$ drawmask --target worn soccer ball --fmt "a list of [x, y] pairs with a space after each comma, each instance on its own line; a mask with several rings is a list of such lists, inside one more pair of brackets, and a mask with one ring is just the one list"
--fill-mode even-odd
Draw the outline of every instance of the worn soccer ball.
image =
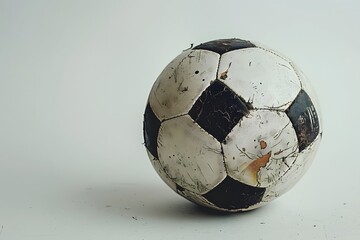
[[281, 54], [261, 44], [239, 39], [223, 39], [204, 43], [184, 51], [168, 64], [159, 76], [151, 89], [144, 115], [144, 136], [147, 152], [156, 171], [168, 186], [185, 198], [200, 205], [219, 210], [236, 212], [258, 208], [284, 193], [294, 186], [311, 164], [320, 142], [322, 134], [322, 130], [318, 104], [305, 76], [293, 62]]

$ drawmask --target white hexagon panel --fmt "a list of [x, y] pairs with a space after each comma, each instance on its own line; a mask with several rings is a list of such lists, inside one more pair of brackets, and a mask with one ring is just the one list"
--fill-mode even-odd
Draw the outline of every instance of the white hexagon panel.
[[160, 128], [158, 139], [158, 148], [159, 160], [167, 175], [176, 183], [183, 188], [201, 194], [205, 193], [221, 182], [226, 176], [221, 146], [219, 142], [213, 137], [195, 124], [189, 116], [182, 116], [164, 122]]
[[292, 188], [309, 167], [315, 155], [322, 137], [321, 118], [319, 114], [319, 106], [304, 75], [294, 63], [279, 53], [260, 44], [240, 39], [222, 39], [204, 43], [183, 52], [166, 67], [156, 81], [150, 93], [144, 116], [144, 137], [146, 149], [156, 171], [171, 189], [187, 199], [200, 205], [218, 210], [234, 212], [251, 210], [264, 205]]
[[301, 84], [295, 72], [290, 63], [272, 52], [257, 48], [247, 48], [226, 53], [221, 56], [218, 74], [218, 79], [222, 80], [227, 85], [246, 101], [251, 102], [254, 108], [267, 109], [285, 109], [289, 106], [301, 89]]
[[243, 118], [227, 137], [223, 145], [226, 166], [230, 176], [252, 186], [267, 187], [277, 180], [286, 172], [296, 159], [298, 154], [298, 144], [296, 132], [292, 126], [290, 120], [284, 112], [280, 112], [264, 110], [251, 110], [247, 117]]

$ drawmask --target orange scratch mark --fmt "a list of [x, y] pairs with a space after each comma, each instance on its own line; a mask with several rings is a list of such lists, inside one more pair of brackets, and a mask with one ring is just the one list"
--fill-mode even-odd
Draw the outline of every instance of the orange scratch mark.
[[261, 140], [260, 143], [260, 145], [261, 149], [265, 149], [267, 147], [267, 143], [265, 141]]
[[230, 62], [228, 67], [225, 71], [220, 74], [220, 79], [225, 80], [226, 80], [227, 76], [228, 77], [227, 73], [228, 75], [228, 71], [232, 63], [233, 62]]
[[228, 77], [227, 72], [228, 74], [228, 70], [225, 71], [220, 74], [220, 79], [224, 80]]
[[256, 160], [255, 160], [248, 165], [244, 170], [250, 174], [252, 178], [252, 180], [257, 181], [257, 175], [260, 170], [260, 168], [265, 167], [268, 162], [269, 162], [271, 155], [271, 150], [270, 152], [264, 155]]

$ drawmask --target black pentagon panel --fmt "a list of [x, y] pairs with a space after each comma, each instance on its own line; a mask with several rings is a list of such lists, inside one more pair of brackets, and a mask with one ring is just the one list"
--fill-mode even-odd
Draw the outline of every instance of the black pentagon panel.
[[153, 156], [157, 159], [158, 159], [157, 145], [157, 141], [159, 129], [161, 124], [160, 120], [157, 117], [152, 110], [150, 104], [148, 103], [145, 110], [143, 126], [143, 130], [145, 145], [146, 147]]
[[301, 90], [298, 95], [294, 101], [286, 111], [286, 113], [290, 119], [296, 132], [299, 144], [299, 150], [300, 152], [309, 146], [315, 139], [318, 135], [320, 130], [319, 119], [315, 108], [310, 98], [307, 93], [303, 90]]
[[247, 103], [239, 97], [228, 87], [220, 81], [215, 80], [201, 95], [196, 101], [192, 108], [190, 109], [189, 114], [194, 121], [210, 134], [216, 138], [219, 142], [223, 142], [226, 137], [237, 123], [238, 124], [241, 118], [249, 113], [249, 109], [253, 109], [251, 105]]
[[266, 189], [264, 188], [250, 186], [235, 180], [231, 177], [227, 176], [221, 183], [209, 192], [203, 195], [207, 200], [214, 204], [218, 207], [231, 210], [244, 209], [261, 202]]
[[240, 39], [233, 38], [231, 39], [224, 39], [209, 41], [210, 42], [203, 43], [193, 48], [194, 49], [208, 50], [211, 51], [215, 52], [221, 55], [227, 52], [234, 50], [246, 48], [256, 47], [254, 44], [249, 41]]

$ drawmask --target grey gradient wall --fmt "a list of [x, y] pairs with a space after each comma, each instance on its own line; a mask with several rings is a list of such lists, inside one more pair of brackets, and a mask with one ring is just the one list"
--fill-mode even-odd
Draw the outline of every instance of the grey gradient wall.
[[[359, 210], [360, 204], [358, 146], [359, 93], [360, 86], [359, 61], [360, 46], [359, 17], [360, 4], [355, 1], [186, 1], [53, 1], [5, 1], [0, 1], [0, 239], [41, 239], [37, 236], [47, 236], [51, 239], [100, 239], [96, 236], [108, 236], [111, 240], [125, 235], [130, 239], [152, 238], [165, 239], [167, 234], [156, 231], [166, 227], [178, 239], [188, 236], [206, 236], [210, 239], [221, 236], [215, 219], [208, 221], [208, 217], [197, 217], [205, 221], [195, 229], [189, 223], [180, 231], [176, 226], [179, 214], [184, 218], [193, 214], [188, 208], [177, 214], [168, 209], [173, 221], [162, 222], [153, 207], [135, 210], [125, 218], [126, 208], [123, 201], [149, 201], [154, 204], [161, 201], [156, 195], [177, 202], [183, 200], [172, 194], [157, 176], [146, 156], [142, 136], [142, 119], [148, 94], [155, 79], [168, 62], [193, 43], [198, 44], [212, 39], [235, 37], [259, 41], [283, 53], [295, 61], [311, 80], [321, 104], [324, 123], [324, 137], [317, 157], [312, 167], [295, 189], [274, 204], [276, 210], [270, 207], [253, 217], [241, 217], [242, 221], [258, 221], [260, 216], [280, 216], [274, 219], [268, 217], [267, 235], [254, 235], [246, 229], [255, 229], [255, 225], [243, 225], [243, 234], [251, 239], [271, 239], [276, 236], [276, 226], [269, 223], [281, 223], [280, 213], [294, 209], [284, 236], [296, 239], [325, 239], [324, 231], [329, 238], [350, 239], [360, 234]], [[91, 201], [91, 197], [76, 197], [78, 192], [96, 186], [116, 189], [115, 195], [97, 194], [96, 199], [104, 195], [112, 199], [112, 205], [118, 204], [117, 214], [107, 215], [113, 208], [108, 208], [97, 215], [89, 210], [91, 206], [71, 205], [69, 198], [81, 202]], [[237, 221], [221, 218], [230, 240]], [[144, 220], [134, 225], [131, 216]], [[303, 223], [295, 209], [300, 209]], [[69, 209], [76, 210], [76, 218]], [[155, 193], [148, 190], [152, 188], [157, 189]], [[314, 223], [322, 227], [313, 228]], [[100, 205], [107, 205], [105, 199]]]

